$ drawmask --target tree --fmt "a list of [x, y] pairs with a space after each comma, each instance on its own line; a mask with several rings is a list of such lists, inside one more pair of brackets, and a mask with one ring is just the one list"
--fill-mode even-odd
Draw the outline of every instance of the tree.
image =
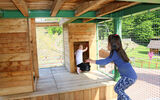
[[104, 40], [106, 32], [106, 26], [103, 24], [99, 24], [98, 27], [99, 40]]
[[150, 39], [153, 38], [154, 34], [154, 30], [153, 32], [152, 27], [153, 22], [149, 20], [145, 21], [140, 24], [136, 26], [135, 25], [134, 32], [135, 33], [133, 33], [136, 40], [144, 43], [147, 42], [149, 42]]
[[54, 35], [55, 33], [59, 33], [57, 34], [59, 35], [63, 33], [63, 31], [62, 27], [52, 26], [51, 26], [47, 27], [47, 29], [49, 34], [53, 34]]
[[133, 34], [134, 26], [133, 21], [134, 23], [134, 16], [129, 16], [131, 17], [123, 18], [122, 21], [122, 37], [124, 38], [128, 38], [132, 35], [130, 34]]
[[114, 31], [113, 26], [113, 22], [111, 21], [106, 21], [108, 22], [100, 23], [98, 24], [98, 28], [99, 38], [100, 40], [104, 40], [107, 36], [108, 38], [108, 35], [113, 33]]

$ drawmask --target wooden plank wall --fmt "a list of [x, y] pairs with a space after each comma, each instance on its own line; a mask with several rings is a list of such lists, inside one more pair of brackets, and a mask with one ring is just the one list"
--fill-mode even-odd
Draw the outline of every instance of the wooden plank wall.
[[0, 95], [6, 95], [20, 93], [29, 92], [33, 91], [33, 78], [32, 71], [31, 56], [29, 42], [28, 26], [27, 19], [0, 19]]
[[17, 99], [15, 100], [116, 100], [117, 95], [112, 91], [114, 91], [113, 89], [113, 85], [108, 85], [110, 86], [105, 86], [93, 88], [82, 90], [75, 91], [69, 92], [67, 92], [56, 94], [43, 95], [43, 96], [32, 97]]
[[[66, 60], [65, 62], [67, 68], [69, 68], [70, 72], [75, 72], [76, 66], [75, 67], [74, 51], [74, 42], [81, 42], [85, 41], [84, 42], [88, 41], [89, 43], [89, 58], [96, 59], [96, 24], [94, 23], [71, 23], [69, 24], [64, 26], [64, 47], [66, 47], [64, 51], [65, 51], [65, 57], [71, 60]], [[93, 70], [97, 69], [96, 65], [95, 64], [91, 64], [91, 70]], [[66, 63], [70, 63], [70, 65], [69, 67]], [[65, 43], [66, 42], [68, 43]]]

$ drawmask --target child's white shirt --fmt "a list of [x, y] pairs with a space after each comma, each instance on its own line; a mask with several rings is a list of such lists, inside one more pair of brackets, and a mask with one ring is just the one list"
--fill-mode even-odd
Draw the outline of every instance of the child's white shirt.
[[79, 49], [75, 52], [76, 58], [76, 63], [77, 65], [81, 63], [83, 63], [83, 50]]

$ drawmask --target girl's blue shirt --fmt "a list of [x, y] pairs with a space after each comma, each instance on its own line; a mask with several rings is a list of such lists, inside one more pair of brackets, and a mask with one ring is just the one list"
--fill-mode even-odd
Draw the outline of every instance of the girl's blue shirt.
[[123, 76], [128, 77], [133, 79], [137, 79], [137, 77], [136, 73], [133, 68], [129, 62], [125, 62], [118, 54], [117, 51], [113, 51], [113, 53], [112, 57], [108, 57], [104, 59], [98, 60], [96, 60], [96, 64], [101, 65], [105, 65], [111, 62], [114, 62], [118, 68], [118, 70], [122, 78]]

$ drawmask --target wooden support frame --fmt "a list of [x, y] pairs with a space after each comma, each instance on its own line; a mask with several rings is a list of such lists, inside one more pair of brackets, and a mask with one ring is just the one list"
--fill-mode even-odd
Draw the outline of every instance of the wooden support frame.
[[56, 15], [60, 9], [61, 5], [66, 1], [64, 0], [54, 0], [51, 10], [51, 16], [56, 16]]
[[46, 22], [44, 23], [36, 23], [36, 27], [42, 27], [55, 26], [59, 26], [59, 23], [55, 22], [51, 22], [53, 23], [49, 22], [48, 23]]
[[119, 1], [128, 1], [135, 2], [148, 3], [160, 3], [160, 0], [116, 0]]
[[[127, 2], [123, 1], [125, 2], [116, 1], [114, 2], [112, 2], [108, 4], [104, 7], [100, 9], [96, 12], [96, 16], [99, 17], [112, 13], [126, 8], [132, 6], [137, 5], [135, 4], [140, 4], [137, 2]], [[90, 18], [92, 19], [87, 19], [82, 22], [87, 22], [92, 20], [96, 18]]]
[[29, 29], [30, 41], [30, 45], [32, 58], [33, 70], [35, 74], [35, 78], [39, 78], [39, 72], [38, 61], [37, 50], [36, 35], [36, 29], [35, 18], [30, 18], [29, 21]]
[[111, 13], [121, 10], [125, 8], [127, 8], [134, 5], [138, 4], [138, 2], [117, 2], [119, 1], [110, 3], [106, 6], [97, 11], [96, 16], [98, 17], [106, 15], [110, 13]]
[[25, 17], [28, 17], [29, 16], [28, 9], [26, 2], [23, 0], [12, 0], [12, 1], [15, 5], [21, 12]]
[[[93, 1], [85, 2], [79, 5], [80, 6], [76, 9], [75, 13], [75, 16], [79, 16], [89, 11], [95, 7], [96, 6], [98, 6], [104, 3], [105, 1], [106, 3], [106, 0], [96, 0], [98, 1]], [[107, 3], [115, 1], [116, 0], [107, 0], [107, 2]]]
[[79, 18], [73, 18], [69, 20], [62, 24], [67, 24], [72, 22], [78, 19]]

